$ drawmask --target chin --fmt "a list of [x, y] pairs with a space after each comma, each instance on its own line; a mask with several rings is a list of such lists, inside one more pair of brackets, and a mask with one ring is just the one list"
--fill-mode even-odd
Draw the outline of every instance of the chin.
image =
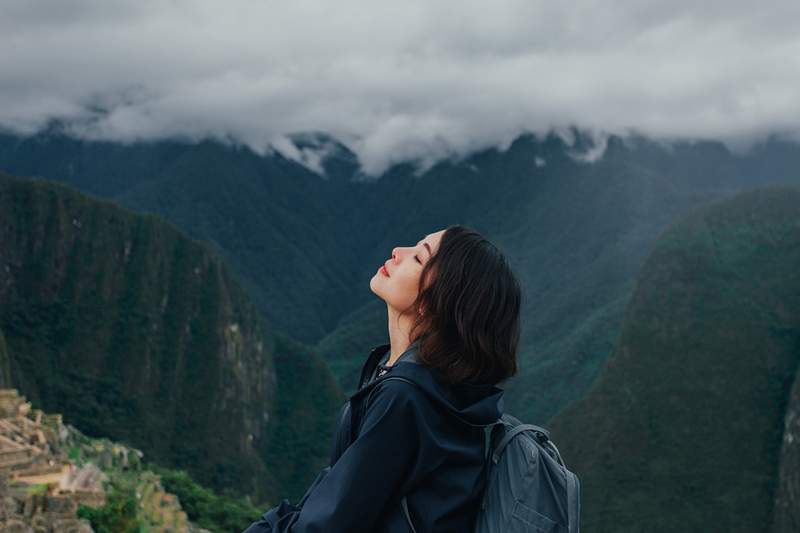
[[371, 278], [369, 286], [371, 291], [380, 297], [380, 293], [377, 289], [376, 291], [375, 285], [376, 277], [381, 274], [377, 274]]

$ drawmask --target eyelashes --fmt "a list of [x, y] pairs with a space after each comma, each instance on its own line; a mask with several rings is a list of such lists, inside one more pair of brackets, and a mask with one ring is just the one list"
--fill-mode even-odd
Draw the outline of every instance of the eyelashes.
[[418, 256], [415, 255], [415, 258], [418, 263], [422, 264], [423, 263], [419, 260]]

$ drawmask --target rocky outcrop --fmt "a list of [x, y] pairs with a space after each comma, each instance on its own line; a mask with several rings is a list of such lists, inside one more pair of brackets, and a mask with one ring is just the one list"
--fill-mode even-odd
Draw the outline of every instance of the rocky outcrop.
[[109, 481], [123, 481], [134, 488], [136, 521], [142, 530], [154, 533], [209, 533], [189, 521], [176, 496], [165, 491], [157, 474], [141, 468], [142, 452], [107, 440], [97, 440], [86, 437], [74, 428], [63, 424], [60, 415], [49, 415], [31, 407], [30, 403], [14, 389], [0, 389], [0, 531], [27, 533], [92, 533], [90, 522], [77, 516], [80, 505], [98, 510], [106, 504]]
[[79, 467], [67, 459], [64, 444], [67, 437], [66, 429], [61, 425], [60, 417], [47, 417], [40, 410], [31, 410], [31, 405], [13, 389], [0, 389], [0, 531], [11, 531], [45, 533], [91, 533], [92, 529], [87, 521], [76, 518], [76, 511], [81, 504], [100, 508], [105, 502], [105, 491], [102, 483], [108, 479], [98, 468], [91, 465]]

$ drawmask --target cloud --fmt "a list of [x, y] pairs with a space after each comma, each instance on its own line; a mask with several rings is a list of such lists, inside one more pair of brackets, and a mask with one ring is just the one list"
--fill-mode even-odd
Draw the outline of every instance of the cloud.
[[[54, 118], [66, 120], [76, 135], [125, 141], [173, 136], [235, 138], [263, 153], [295, 132], [326, 131], [343, 140], [358, 156], [366, 173], [378, 174], [395, 161], [418, 160], [424, 168], [436, 160], [491, 146], [505, 146], [522, 131], [544, 132], [574, 124], [600, 132], [623, 134], [632, 131], [659, 138], [710, 137], [738, 143], [774, 132], [796, 135], [800, 118], [796, 87], [800, 86], [800, 34], [794, 28], [800, 12], [798, 2], [771, 2], [769, 9], [738, 0], [699, 2], [679, 1], [659, 2], [576, 0], [572, 2], [409, 0], [401, 2], [232, 0], [228, 2], [138, 0], [134, 2], [5, 0], [0, 10], [0, 47], [13, 53], [0, 54], [0, 126], [31, 133]], [[311, 168], [319, 166], [312, 154], [297, 153]], [[284, 143], [277, 151], [293, 153]]]
[[275, 137], [269, 141], [266, 152], [278, 153], [287, 159], [291, 159], [323, 177], [327, 177], [324, 168], [324, 161], [330, 156], [334, 156], [339, 152], [339, 148], [334, 140], [326, 138], [324, 134], [320, 135], [310, 132], [305, 134], [284, 135]]

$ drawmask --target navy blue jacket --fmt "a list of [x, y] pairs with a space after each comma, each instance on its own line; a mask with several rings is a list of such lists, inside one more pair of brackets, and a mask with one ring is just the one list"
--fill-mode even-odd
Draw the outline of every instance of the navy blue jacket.
[[[484, 470], [485, 444], [484, 427], [495, 422], [502, 414], [504, 391], [494, 385], [472, 384], [447, 385], [436, 371], [416, 362], [416, 341], [388, 368], [380, 364], [388, 358], [389, 343], [373, 348], [363, 367], [359, 387], [343, 407], [334, 439], [330, 465], [322, 469], [299, 503], [294, 506], [285, 499], [243, 533], [407, 533], [411, 531], [402, 510], [401, 499], [405, 494], [416, 533], [462, 533], [471, 531], [485, 483]], [[383, 381], [390, 376], [400, 376], [413, 380], [415, 385], [397, 380]], [[376, 377], [378, 368], [385, 368], [385, 373]]]

